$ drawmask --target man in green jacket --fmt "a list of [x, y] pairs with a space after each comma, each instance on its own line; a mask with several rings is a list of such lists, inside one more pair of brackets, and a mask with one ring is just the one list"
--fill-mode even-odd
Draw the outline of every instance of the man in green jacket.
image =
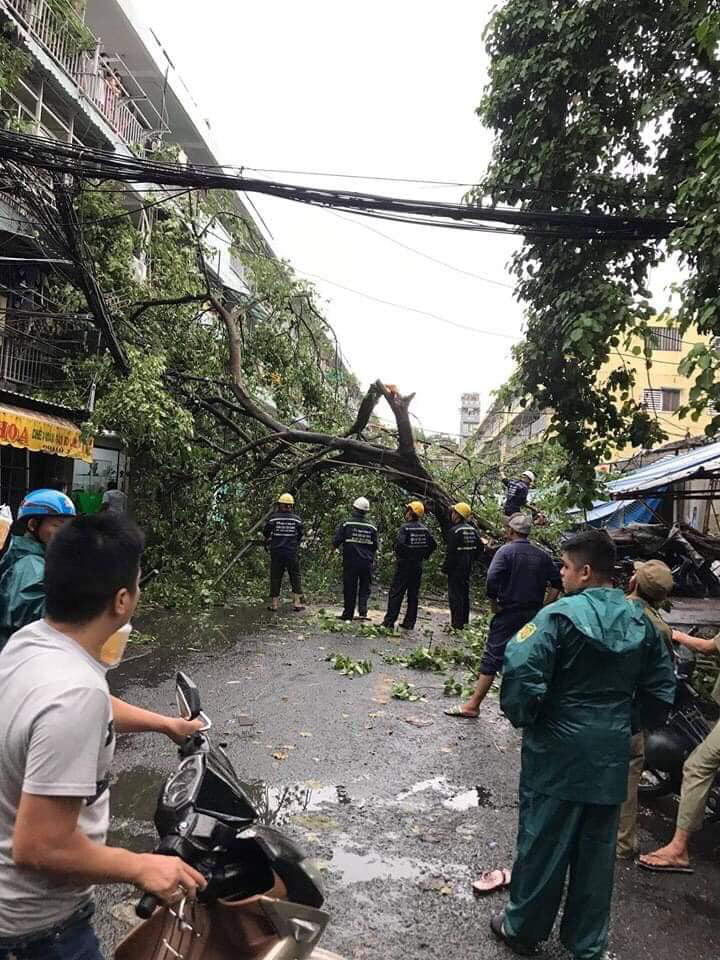
[[45, 552], [48, 544], [59, 528], [76, 513], [74, 504], [65, 494], [55, 490], [42, 489], [30, 492], [19, 507], [16, 529], [24, 530], [20, 535], [14, 535], [7, 551], [0, 562], [0, 651], [4, 647], [11, 635], [23, 627], [43, 617], [45, 609], [44, 575], [45, 571]]
[[508, 907], [491, 921], [492, 931], [517, 953], [532, 955], [550, 934], [570, 876], [559, 938], [576, 960], [600, 960], [606, 955], [619, 809], [626, 796], [633, 702], [640, 710], [644, 729], [661, 724], [673, 700], [675, 683], [669, 654], [640, 605], [628, 603], [622, 591], [612, 588], [615, 547], [604, 532], [587, 529], [563, 545], [562, 585], [567, 596], [542, 610], [510, 640], [505, 656], [500, 706], [514, 726], [523, 728], [519, 830]]

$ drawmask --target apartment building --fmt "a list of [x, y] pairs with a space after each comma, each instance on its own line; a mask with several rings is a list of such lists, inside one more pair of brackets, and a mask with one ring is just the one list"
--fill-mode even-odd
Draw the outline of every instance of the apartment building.
[[[618, 348], [598, 374], [598, 382], [602, 383], [621, 364], [635, 373], [635, 385], [632, 393], [633, 399], [655, 417], [671, 442], [705, 438], [705, 428], [711, 421], [714, 412], [707, 410], [696, 421], [688, 417], [680, 418], [679, 411], [687, 402], [694, 381], [679, 372], [680, 361], [696, 343], [708, 343], [708, 339], [693, 328], [681, 334], [678, 326], [659, 322], [650, 326], [648, 333], [652, 364], [648, 371], [645, 359], [645, 341], [639, 337], [633, 338], [629, 345]], [[495, 401], [471, 438], [476, 447], [488, 449], [496, 447], [500, 461], [510, 457], [525, 444], [542, 441], [550, 422], [550, 412], [531, 407], [509, 411], [500, 409], [508, 404]], [[614, 450], [611, 463], [627, 461], [642, 451], [629, 445]]]
[[[220, 158], [209, 127], [160, 40], [147, 24], [140, 5], [123, 0], [0, 0], [0, 29], [28, 55], [29, 65], [12, 89], [0, 91], [0, 117], [5, 127], [63, 142], [105, 149], [128, 155], [145, 155], [164, 141], [179, 145], [187, 163], [217, 165]], [[34, 227], [11, 194], [0, 186], [0, 242], [4, 259], [0, 260], [0, 501], [15, 507], [27, 489], [48, 484], [89, 492], [114, 479], [123, 484], [129, 468], [119, 444], [113, 437], [99, 438], [91, 451], [81, 440], [79, 425], [89, 417], [89, 409], [72, 410], [38, 399], [37, 394], [63, 376], [61, 365], [67, 339], [85, 349], [97, 349], [98, 334], [85, 314], [66, 324], [62, 335], [47, 332], [54, 305], [47, 298], [47, 269]], [[217, 221], [208, 233], [212, 270], [227, 288], [241, 296], [249, 293], [242, 262], [233, 254], [229, 233]], [[249, 201], [236, 194], [231, 200], [271, 256], [272, 251]], [[144, 185], [136, 184], [126, 200], [133, 208], [139, 207]], [[147, 226], [142, 210], [136, 214], [138, 227]], [[139, 259], [135, 266], [142, 276], [144, 265]], [[93, 398], [88, 384], [88, 407]]]
[[465, 441], [473, 434], [480, 424], [481, 407], [480, 394], [477, 392], [470, 392], [461, 394], [460, 417], [460, 436], [461, 442]]

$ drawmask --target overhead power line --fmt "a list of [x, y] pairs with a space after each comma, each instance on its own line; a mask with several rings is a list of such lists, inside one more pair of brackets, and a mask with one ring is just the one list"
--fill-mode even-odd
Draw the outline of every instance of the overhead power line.
[[493, 232], [507, 230], [524, 235], [557, 239], [587, 239], [606, 237], [643, 239], [667, 237], [679, 223], [665, 218], [530, 210], [404, 199], [360, 192], [309, 187], [247, 177], [204, 166], [186, 166], [114, 154], [110, 152], [54, 142], [8, 131], [0, 131], [0, 158], [19, 164], [82, 178], [161, 184], [191, 189], [226, 189], [270, 195], [302, 203], [408, 222]]

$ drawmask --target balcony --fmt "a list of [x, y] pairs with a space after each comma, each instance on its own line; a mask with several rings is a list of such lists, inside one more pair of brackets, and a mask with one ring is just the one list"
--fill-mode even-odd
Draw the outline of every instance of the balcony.
[[162, 120], [142, 88], [118, 55], [109, 56], [103, 49], [101, 43], [80, 20], [59, 13], [44, 0], [2, 0], [0, 11], [4, 7], [23, 30], [54, 60], [76, 87], [79, 99], [84, 99], [93, 105], [113, 130], [127, 146], [135, 150], [142, 149], [149, 136], [154, 132], [165, 129]]
[[23, 332], [6, 326], [0, 333], [0, 388], [27, 392], [31, 388], [47, 391], [61, 383], [64, 378], [62, 349]]

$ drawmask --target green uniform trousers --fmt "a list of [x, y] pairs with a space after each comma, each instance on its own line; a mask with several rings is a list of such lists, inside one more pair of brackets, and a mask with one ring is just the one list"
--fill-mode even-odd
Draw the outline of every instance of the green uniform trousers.
[[575, 803], [535, 792], [521, 784], [517, 852], [513, 868], [509, 903], [503, 916], [506, 933], [526, 944], [538, 944], [548, 938], [559, 910], [567, 876], [569, 880], [560, 933], [561, 942], [577, 960], [599, 960], [607, 948], [609, 919], [615, 867], [615, 849], [620, 805], [607, 805]]

